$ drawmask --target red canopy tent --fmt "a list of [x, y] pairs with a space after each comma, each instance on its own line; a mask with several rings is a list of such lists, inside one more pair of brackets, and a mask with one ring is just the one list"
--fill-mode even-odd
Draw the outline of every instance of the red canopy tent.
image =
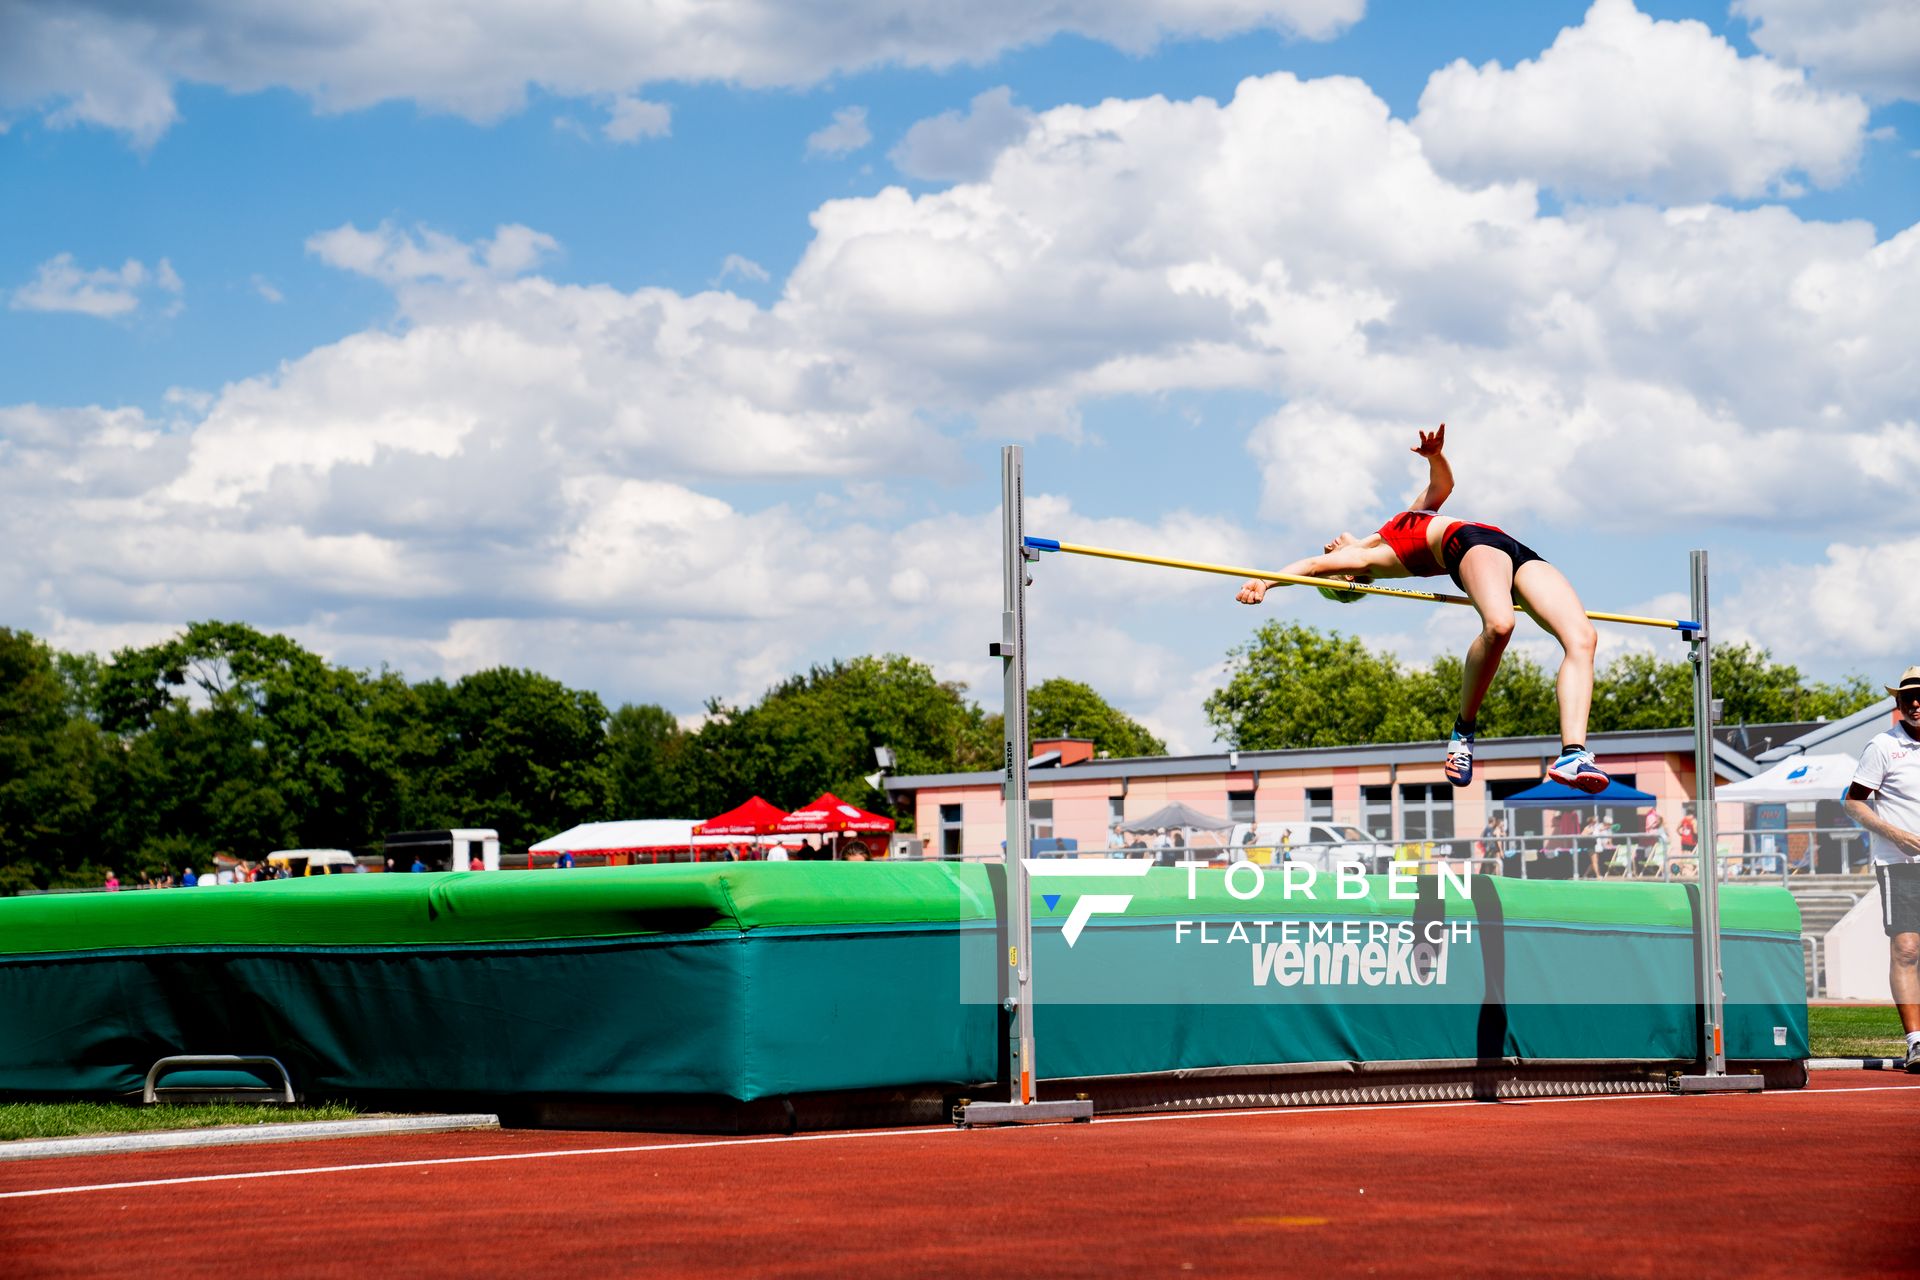
[[758, 835], [775, 833], [787, 829], [782, 825], [788, 815], [757, 795], [744, 803], [693, 828], [693, 835]]
[[897, 824], [893, 819], [862, 810], [845, 802], [829, 792], [823, 794], [810, 804], [786, 816], [777, 828], [781, 833], [798, 834], [820, 834], [838, 832], [892, 832]]

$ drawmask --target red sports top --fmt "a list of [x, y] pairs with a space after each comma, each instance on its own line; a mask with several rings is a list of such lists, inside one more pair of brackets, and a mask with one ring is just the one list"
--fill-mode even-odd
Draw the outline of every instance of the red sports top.
[[1428, 545], [1428, 527], [1437, 513], [1432, 511], [1405, 511], [1391, 518], [1377, 531], [1412, 576], [1434, 576], [1444, 572]]
[[[1436, 576], [1447, 572], [1429, 548], [1428, 535], [1429, 525], [1438, 513], [1424, 510], [1402, 512], [1388, 520], [1377, 532], [1395, 553], [1411, 576]], [[1497, 533], [1504, 532], [1496, 526], [1470, 521], [1456, 521], [1455, 529], [1466, 526], [1488, 529]], [[1455, 535], [1450, 532], [1446, 541], [1451, 542]], [[1457, 548], [1450, 550], [1448, 554], [1457, 554]]]

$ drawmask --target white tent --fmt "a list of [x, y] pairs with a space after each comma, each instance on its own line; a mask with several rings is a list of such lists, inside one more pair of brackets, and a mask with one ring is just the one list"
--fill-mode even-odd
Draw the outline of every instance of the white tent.
[[1857, 759], [1840, 753], [1790, 757], [1777, 763], [1764, 772], [1750, 779], [1717, 787], [1714, 794], [1717, 801], [1731, 803], [1787, 803], [1842, 799], [1855, 772]]
[[533, 845], [528, 852], [538, 855], [557, 855], [563, 852], [578, 854], [620, 854], [696, 848], [712, 848], [744, 843], [739, 837], [709, 836], [694, 837], [691, 830], [699, 823], [698, 819], [656, 819], [611, 821], [582, 824]]

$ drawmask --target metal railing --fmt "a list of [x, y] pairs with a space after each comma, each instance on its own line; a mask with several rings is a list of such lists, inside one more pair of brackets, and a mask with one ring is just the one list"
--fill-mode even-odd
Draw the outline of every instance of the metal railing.
[[[1359, 862], [1369, 873], [1382, 874], [1391, 863], [1417, 873], [1431, 873], [1441, 862], [1454, 867], [1472, 866], [1476, 872], [1527, 879], [1685, 882], [1698, 879], [1698, 851], [1641, 832], [1613, 832], [1586, 834], [1459, 836], [1417, 840], [1263, 845], [1194, 843], [1158, 847], [1136, 843], [1120, 848], [1088, 848], [1046, 855], [1064, 858], [1148, 858], [1170, 867], [1185, 858], [1224, 863], [1242, 860], [1263, 864], [1302, 862], [1330, 872], [1341, 862]], [[1865, 868], [1864, 832], [1851, 828], [1737, 829], [1722, 832], [1717, 848], [1721, 881], [1769, 877], [1789, 884], [1791, 876], [1812, 870], [1816, 842], [1822, 838], [1840, 843], [1842, 868]], [[996, 849], [989, 852], [970, 851], [948, 861], [999, 862], [1003, 855]], [[1796, 859], [1790, 851], [1789, 838], [1803, 845], [1807, 855]], [[929, 860], [942, 860], [929, 850]]]

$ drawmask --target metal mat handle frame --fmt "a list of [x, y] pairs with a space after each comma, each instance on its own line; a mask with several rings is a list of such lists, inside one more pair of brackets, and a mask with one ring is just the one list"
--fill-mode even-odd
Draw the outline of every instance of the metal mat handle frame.
[[143, 1090], [143, 1104], [152, 1105], [158, 1102], [156, 1082], [164, 1072], [185, 1068], [212, 1068], [243, 1065], [272, 1067], [280, 1076], [283, 1103], [290, 1105], [297, 1103], [289, 1072], [277, 1058], [266, 1055], [175, 1055], [162, 1058], [155, 1062], [146, 1075]]

